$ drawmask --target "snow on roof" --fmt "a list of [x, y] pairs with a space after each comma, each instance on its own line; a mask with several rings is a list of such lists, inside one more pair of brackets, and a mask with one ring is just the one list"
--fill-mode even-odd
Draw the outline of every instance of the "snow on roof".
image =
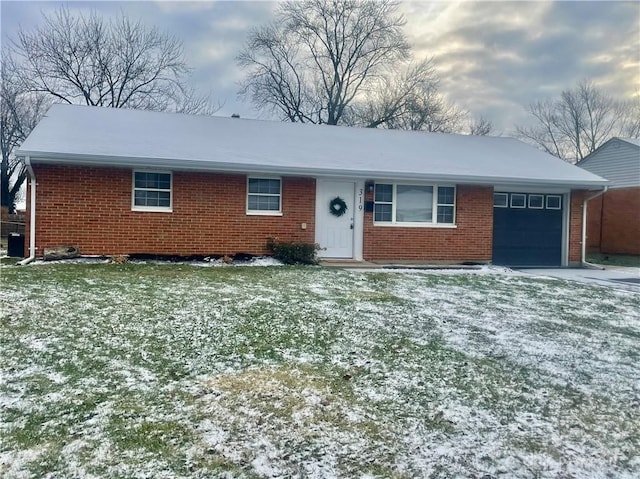
[[475, 183], [588, 187], [606, 185], [606, 180], [545, 153], [515, 139], [503, 137], [488, 137], [289, 123], [280, 122], [57, 104], [53, 105], [19, 150], [18, 156], [29, 156], [33, 163], [46, 162], [206, 171], [231, 171], [247, 173], [269, 173], [282, 175], [335, 176], [374, 179], [405, 179]]

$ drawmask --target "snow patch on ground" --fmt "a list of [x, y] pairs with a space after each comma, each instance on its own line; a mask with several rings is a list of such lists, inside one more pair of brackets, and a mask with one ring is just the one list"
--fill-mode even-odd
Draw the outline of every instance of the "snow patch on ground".
[[640, 374], [637, 367], [637, 339], [640, 334], [640, 298], [630, 293], [590, 287], [498, 269], [415, 271], [384, 270], [333, 271], [317, 268], [276, 268], [272, 270], [205, 270], [146, 264], [123, 273], [116, 268], [88, 268], [64, 264], [57, 267], [7, 270], [0, 299], [0, 319], [7, 334], [0, 363], [0, 428], [4, 448], [0, 455], [0, 475], [8, 478], [37, 476], [38, 466], [60, 477], [247, 477], [485, 477], [638, 477]]
[[[160, 265], [189, 265], [197, 267], [243, 267], [252, 266], [256, 267], [277, 266], [281, 266], [284, 264], [270, 256], [259, 256], [244, 260], [235, 260], [229, 263], [220, 258], [205, 258], [201, 261], [195, 260], [181, 261], [143, 260], [133, 259], [127, 262], [132, 264], [145, 265], [145, 264]], [[110, 264], [111, 260], [104, 257], [98, 257], [84, 256], [78, 258], [48, 261], [38, 260], [32, 261], [29, 265], [36, 266], [64, 264]], [[14, 265], [2, 265], [5, 267]]]

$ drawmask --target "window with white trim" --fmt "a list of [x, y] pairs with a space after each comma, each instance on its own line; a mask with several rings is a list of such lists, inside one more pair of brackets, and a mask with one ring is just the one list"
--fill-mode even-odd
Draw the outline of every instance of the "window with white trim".
[[439, 186], [437, 189], [437, 223], [442, 224], [454, 224], [455, 202], [455, 187], [445, 186]]
[[172, 173], [168, 172], [148, 171], [133, 171], [133, 188], [132, 209], [142, 211], [172, 211]]
[[496, 192], [494, 194], [494, 207], [505, 208], [509, 207], [508, 206], [508, 193], [504, 193]]
[[393, 219], [393, 184], [375, 184], [374, 203], [374, 221], [387, 222], [391, 222]]
[[247, 182], [247, 212], [253, 214], [277, 214], [281, 213], [281, 178], [262, 178], [248, 177]]
[[559, 195], [547, 195], [546, 198], [546, 208], [549, 209], [556, 210], [560, 210], [562, 206], [562, 197]]
[[439, 224], [450, 225], [455, 224], [455, 186], [445, 186], [418, 184], [376, 183], [374, 191], [374, 222], [382, 224], [398, 224], [420, 226], [426, 226]]
[[526, 208], [526, 202], [527, 194], [513, 193], [511, 195], [510, 203], [510, 207], [513, 208]]
[[529, 209], [543, 209], [544, 207], [544, 195], [540, 194], [529, 194], [528, 197], [528, 205]]

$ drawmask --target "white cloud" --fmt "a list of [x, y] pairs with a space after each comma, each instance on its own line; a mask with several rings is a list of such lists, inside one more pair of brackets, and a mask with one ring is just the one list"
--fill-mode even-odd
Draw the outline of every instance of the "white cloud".
[[528, 121], [523, 107], [533, 100], [556, 95], [587, 77], [617, 96], [632, 96], [640, 84], [640, 4], [619, 2], [459, 2], [446, 3], [406, 2], [401, 5], [407, 20], [407, 32], [417, 57], [434, 56], [442, 79], [441, 88], [446, 95], [476, 113], [489, 117], [499, 129], [510, 130], [514, 124]]

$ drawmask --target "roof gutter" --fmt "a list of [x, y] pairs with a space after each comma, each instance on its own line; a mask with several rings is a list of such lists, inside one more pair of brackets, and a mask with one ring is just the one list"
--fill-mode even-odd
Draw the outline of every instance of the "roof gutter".
[[590, 263], [586, 261], [586, 241], [587, 237], [586, 233], [587, 225], [587, 206], [588, 202], [604, 194], [608, 190], [608, 186], [604, 186], [602, 190], [588, 197], [583, 200], [582, 211], [582, 227], [581, 250], [581, 265], [590, 267], [598, 269], [605, 269], [601, 266]]
[[35, 260], [36, 252], [35, 234], [36, 228], [36, 178], [32, 167], [30, 157], [26, 155], [24, 158], [27, 170], [29, 174], [31, 184], [30, 187], [30, 200], [29, 204], [30, 216], [30, 237], [29, 250], [30, 256], [16, 263], [21, 266], [26, 265]]

